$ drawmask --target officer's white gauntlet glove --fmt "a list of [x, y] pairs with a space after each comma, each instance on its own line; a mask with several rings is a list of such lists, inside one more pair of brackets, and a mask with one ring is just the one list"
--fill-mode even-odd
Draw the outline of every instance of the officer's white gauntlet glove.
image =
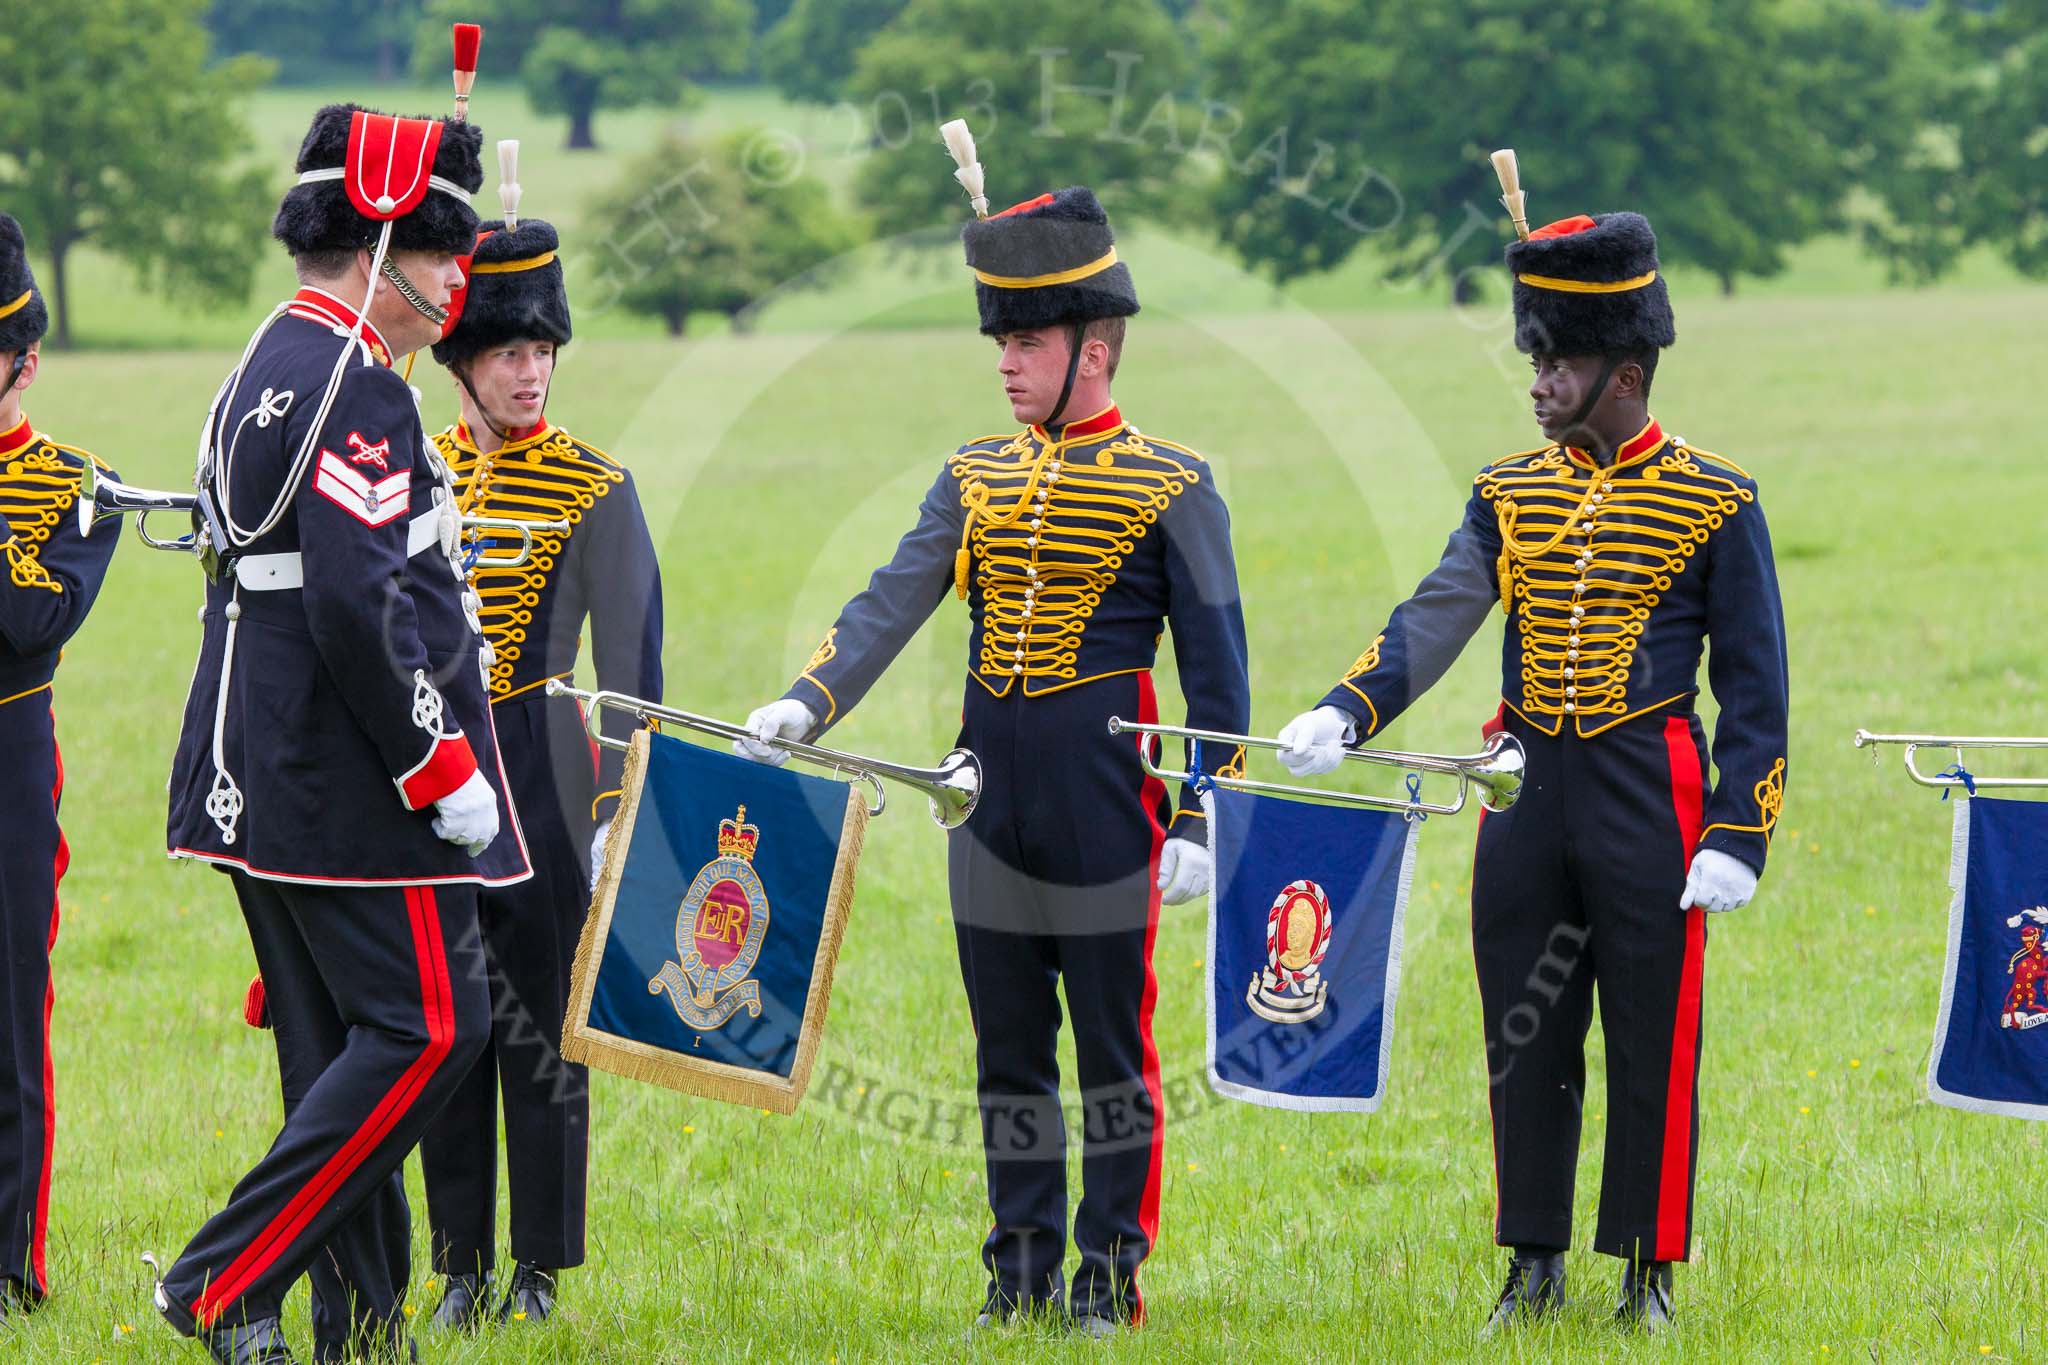
[[733, 741], [733, 750], [736, 754], [764, 764], [779, 766], [787, 761], [788, 752], [767, 742], [771, 739], [804, 740], [818, 725], [817, 716], [804, 703], [788, 698], [783, 698], [756, 709], [746, 718], [745, 727], [755, 737]]
[[1319, 706], [1289, 722], [1279, 733], [1279, 760], [1295, 777], [1309, 777], [1327, 773], [1340, 766], [1346, 746], [1356, 738], [1354, 719], [1337, 707]]
[[1210, 889], [1212, 866], [1210, 851], [1205, 845], [1185, 839], [1167, 838], [1161, 849], [1156, 885], [1161, 891], [1161, 901], [1167, 905], [1178, 905], [1201, 896]]
[[437, 814], [432, 823], [433, 832], [441, 839], [464, 847], [471, 857], [479, 856], [497, 836], [500, 828], [497, 795], [480, 771], [476, 771], [453, 792], [434, 803]]
[[604, 862], [609, 837], [612, 827], [612, 822], [607, 820], [597, 828], [590, 854], [591, 873], [590, 878], [593, 888], [599, 879]]
[[1709, 912], [1720, 912], [1739, 909], [1752, 899], [1758, 884], [1758, 875], [1745, 863], [1731, 855], [1713, 849], [1701, 849], [1695, 854], [1679, 906], [1681, 910], [1696, 908]]

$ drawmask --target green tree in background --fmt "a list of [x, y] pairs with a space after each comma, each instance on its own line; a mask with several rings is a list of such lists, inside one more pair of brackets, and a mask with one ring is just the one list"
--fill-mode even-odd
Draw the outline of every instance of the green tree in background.
[[206, 20], [217, 51], [224, 53], [258, 53], [276, 61], [281, 80], [300, 81], [329, 77], [336, 67], [367, 68], [379, 81], [391, 81], [403, 74], [411, 45], [425, 7], [425, 0], [359, 0], [343, 5], [330, 0], [212, 0]]
[[1533, 222], [1629, 207], [1652, 217], [1664, 259], [1707, 268], [1731, 291], [1737, 278], [1782, 270], [1787, 248], [1841, 223], [1841, 206], [1868, 138], [1843, 151], [1830, 139], [1872, 118], [1886, 90], [1851, 78], [1846, 89], [1820, 83], [1789, 54], [1796, 43], [1822, 41], [1815, 13], [1869, 12], [1868, 38], [1901, 19], [1886, 7], [1753, 0], [1634, 0], [1630, 5], [1560, 6], [1552, 0], [1443, 0], [1424, 6], [1373, 0], [1300, 0], [1283, 8], [1227, 0], [1211, 42], [1207, 149], [1218, 170], [1209, 203], [1218, 232], [1248, 264], [1283, 280], [1335, 265], [1366, 241], [1380, 249], [1390, 277], [1451, 279], [1455, 298], [1498, 263], [1507, 225], [1486, 155], [1497, 146], [1517, 148]]
[[243, 300], [275, 207], [262, 168], [235, 164], [251, 143], [242, 96], [270, 80], [270, 64], [258, 58], [238, 58], [209, 66], [204, 0], [98, 0], [83, 6], [16, 5], [0, 28], [0, 83], [8, 92], [7, 113], [0, 120], [0, 202], [21, 221], [32, 251], [48, 254], [51, 265], [44, 283], [53, 311], [53, 345], [72, 344], [67, 268], [73, 249], [87, 242], [133, 266], [146, 286], [205, 304]]
[[1889, 212], [1885, 220], [1868, 226], [1866, 235], [1902, 276], [1929, 281], [1947, 272], [1965, 250], [1989, 245], [2027, 275], [2048, 275], [2048, 110], [2048, 0], [2006, 0], [1990, 6], [1952, 2], [1932, 12], [1938, 45], [1934, 60], [1924, 61], [1927, 125], [1890, 170], [1877, 178]]
[[446, 72], [448, 60], [448, 22], [469, 20], [485, 25], [484, 63], [517, 60], [521, 79], [537, 112], [567, 114], [569, 149], [594, 149], [594, 117], [598, 109], [678, 102], [686, 92], [686, 79], [736, 72], [744, 66], [751, 34], [752, 8], [748, 0], [432, 0], [432, 22], [421, 26], [414, 67], [421, 72]]
[[748, 329], [753, 309], [773, 291], [822, 287], [829, 280], [829, 263], [858, 246], [863, 236], [857, 223], [835, 207], [827, 186], [802, 170], [801, 149], [773, 133], [741, 129], [706, 145], [670, 135], [625, 168], [619, 180], [590, 206], [583, 247], [571, 266], [578, 272], [578, 308], [587, 310], [621, 306], [633, 313], [661, 318], [671, 336], [683, 336], [692, 313], [724, 313], [739, 332]]
[[764, 37], [761, 50], [761, 74], [790, 99], [822, 103], [837, 101], [860, 53], [867, 43], [905, 8], [907, 0], [794, 0], [785, 14]]
[[1062, 186], [1085, 184], [1101, 193], [1114, 220], [1127, 221], [1136, 210], [1161, 203], [1164, 188], [1180, 173], [1182, 157], [1160, 154], [1161, 144], [1175, 139], [1185, 112], [1175, 97], [1188, 73], [1187, 58], [1177, 26], [1155, 0], [1040, 0], [1027, 6], [1006, 0], [911, 0], [899, 16], [862, 50], [845, 96], [868, 122], [871, 152], [857, 174], [857, 192], [883, 231], [900, 232], [958, 222], [968, 210], [936, 129], [944, 121], [965, 116], [976, 138], [992, 201], [996, 208]]

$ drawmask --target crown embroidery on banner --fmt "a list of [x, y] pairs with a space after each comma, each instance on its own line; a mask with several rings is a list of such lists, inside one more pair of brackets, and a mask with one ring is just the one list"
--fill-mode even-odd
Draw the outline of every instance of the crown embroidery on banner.
[[735, 818], [720, 821], [717, 842], [718, 853], [721, 858], [735, 858], [751, 862], [760, 834], [759, 827], [744, 822], [746, 808], [743, 804], [738, 807]]

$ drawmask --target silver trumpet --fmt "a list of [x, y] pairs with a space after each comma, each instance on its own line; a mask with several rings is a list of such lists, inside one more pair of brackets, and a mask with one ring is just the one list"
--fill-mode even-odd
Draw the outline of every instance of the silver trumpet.
[[541, 534], [568, 535], [571, 525], [565, 520], [543, 521], [484, 515], [463, 515], [460, 520], [463, 530], [516, 534], [520, 542], [518, 550], [509, 556], [479, 553], [474, 566], [502, 569], [523, 567], [532, 557], [535, 536]]
[[[1956, 766], [1961, 768], [1963, 751], [1967, 749], [2048, 749], [2048, 737], [2002, 737], [1948, 736], [1925, 734], [1879, 734], [1860, 728], [1853, 734], [1856, 748], [1888, 744], [1905, 745], [1903, 761], [1910, 778], [1920, 785], [1938, 788], [1961, 787], [1965, 785], [1961, 777], [1950, 774], [1927, 774], [1919, 768], [1915, 760], [1918, 749], [1929, 748], [1950, 751]], [[2048, 788], [2048, 777], [1982, 777], [1972, 773], [1970, 783], [1979, 788]]]
[[[1524, 781], [1525, 755], [1519, 740], [1502, 731], [1491, 735], [1480, 752], [1471, 755], [1451, 756], [1390, 750], [1346, 749], [1346, 760], [1456, 777], [1458, 784], [1456, 798], [1444, 803], [1367, 795], [1233, 777], [1211, 777], [1217, 785], [1239, 790], [1298, 796], [1331, 803], [1381, 809], [1452, 815], [1463, 810], [1470, 790], [1477, 787], [1479, 804], [1487, 811], [1503, 811], [1515, 804]], [[1169, 781], [1192, 781], [1191, 773], [1164, 769], [1158, 765], [1159, 737], [1173, 736], [1221, 746], [1277, 750], [1283, 747], [1277, 739], [1128, 721], [1112, 716], [1107, 725], [1112, 735], [1133, 731], [1142, 737], [1137, 747], [1141, 764], [1148, 774]]]
[[151, 548], [197, 554], [200, 550], [196, 533], [190, 532], [169, 540], [158, 539], [147, 530], [147, 514], [158, 511], [179, 511], [191, 516], [197, 510], [197, 492], [171, 492], [144, 488], [122, 482], [100, 471], [95, 463], [87, 461], [82, 475], [81, 492], [76, 505], [80, 534], [89, 535], [98, 523], [110, 517], [134, 513], [137, 536]]
[[[977, 805], [982, 783], [981, 761], [970, 749], [954, 748], [934, 768], [915, 768], [798, 741], [777, 738], [766, 741], [772, 746], [843, 777], [868, 783], [873, 792], [869, 813], [878, 816], [887, 804], [883, 778], [913, 787], [927, 796], [932, 817], [942, 829], [954, 829], [968, 819]], [[557, 679], [547, 682], [545, 693], [552, 697], [573, 697], [586, 704], [585, 722], [592, 741], [616, 749], [627, 749], [628, 743], [603, 735], [600, 726], [601, 713], [607, 709], [622, 711], [648, 722], [670, 723], [729, 740], [757, 739], [752, 731], [731, 722], [662, 705], [613, 691], [578, 689]]]
[[[137, 536], [153, 549], [203, 554], [208, 540], [197, 529], [170, 539], [159, 539], [148, 530], [147, 517], [151, 512], [181, 512], [197, 520], [198, 494], [144, 488], [111, 478], [89, 462], [83, 473], [77, 515], [81, 534], [90, 534], [93, 527], [107, 518], [134, 513]], [[567, 520], [543, 521], [494, 516], [466, 515], [459, 519], [464, 530], [518, 535], [519, 549], [511, 555], [484, 554], [477, 563], [490, 568], [519, 568], [530, 562], [536, 534], [566, 535], [571, 528]]]

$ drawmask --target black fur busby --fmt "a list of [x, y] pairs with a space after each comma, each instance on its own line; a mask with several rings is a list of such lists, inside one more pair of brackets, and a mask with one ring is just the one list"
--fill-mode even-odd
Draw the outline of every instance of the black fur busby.
[[[317, 251], [374, 249], [382, 224], [357, 211], [339, 179], [294, 184], [281, 202], [271, 233], [295, 255]], [[478, 218], [473, 208], [444, 192], [430, 189], [415, 209], [393, 221], [391, 249], [461, 254], [469, 250], [476, 237]], [[467, 123], [444, 118], [431, 173], [474, 194], [482, 185], [481, 129]], [[352, 115], [362, 106], [338, 104], [324, 107], [316, 115], [298, 153], [297, 172], [343, 167], [346, 159]]]
[[[981, 333], [988, 335], [1137, 314], [1139, 306], [1129, 269], [1114, 255], [1114, 233], [1096, 196], [1085, 187], [1071, 187], [1016, 206], [990, 218], [969, 223], [964, 232], [967, 263], [975, 271]], [[1064, 275], [1054, 283], [1028, 283]]]
[[1655, 235], [1645, 217], [1628, 211], [1564, 220], [1533, 232], [1528, 240], [1510, 243], [1505, 256], [1512, 275], [1517, 348], [1524, 352], [1558, 355], [1641, 355], [1673, 345], [1676, 328], [1666, 285], [1658, 263]]
[[47, 330], [49, 318], [43, 297], [33, 277], [26, 255], [25, 237], [17, 221], [6, 213], [0, 213], [0, 352], [19, 351], [40, 340]]
[[571, 319], [555, 228], [541, 219], [522, 219], [508, 232], [500, 219], [481, 224], [488, 236], [478, 243], [471, 263], [462, 310], [455, 327], [433, 347], [434, 359], [445, 366], [456, 363], [508, 340], [549, 340], [562, 347], [572, 339]]

